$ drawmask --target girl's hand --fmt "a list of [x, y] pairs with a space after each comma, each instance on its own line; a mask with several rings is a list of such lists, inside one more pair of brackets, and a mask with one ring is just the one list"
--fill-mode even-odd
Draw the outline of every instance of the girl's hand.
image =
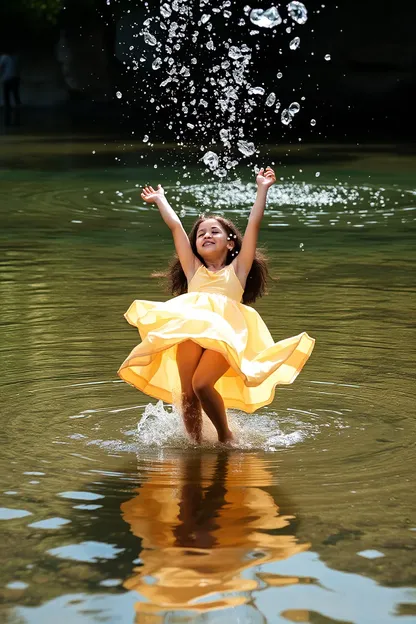
[[159, 184], [156, 190], [151, 186], [144, 187], [142, 191], [141, 196], [144, 201], [148, 203], [157, 203], [158, 200], [162, 199], [165, 195], [164, 190], [160, 184]]
[[257, 187], [261, 187], [267, 189], [273, 185], [276, 181], [275, 171], [268, 166], [265, 171], [262, 167], [259, 172], [256, 178]]

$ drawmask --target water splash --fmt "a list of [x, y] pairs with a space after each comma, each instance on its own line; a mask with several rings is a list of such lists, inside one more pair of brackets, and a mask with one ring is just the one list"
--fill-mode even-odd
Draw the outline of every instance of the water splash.
[[[302, 422], [290, 413], [281, 416], [274, 412], [266, 414], [256, 413], [255, 418], [234, 410], [228, 410], [228, 417], [231, 429], [235, 436], [234, 447], [240, 449], [261, 449], [267, 451], [271, 451], [292, 446], [318, 433], [319, 427], [315, 424]], [[153, 447], [186, 448], [193, 446], [185, 431], [182, 419], [177, 410], [173, 407], [166, 408], [160, 400], [156, 405], [148, 404], [138, 425], [135, 440], [138, 449]], [[203, 425], [203, 447], [212, 447], [218, 445], [216, 433], [214, 428], [206, 416], [204, 416]]]
[[[221, 14], [224, 19], [247, 27], [247, 22], [234, 12], [231, 3], [226, 1], [221, 7], [212, 6], [207, 0], [201, 0], [198, 9], [186, 0], [161, 3], [159, 15], [146, 3], [146, 14], [140, 33], [146, 44], [140, 52], [139, 61], [135, 57], [137, 46], [130, 46], [124, 60], [132, 65], [133, 69], [143, 68], [147, 78], [140, 78], [140, 88], [155, 105], [155, 112], [170, 120], [166, 127], [173, 132], [178, 145], [196, 144], [207, 154], [202, 160], [210, 173], [222, 178], [244, 158], [251, 158], [257, 151], [254, 134], [257, 129], [256, 107], [264, 111], [264, 106], [270, 107], [269, 117], [278, 114], [284, 126], [291, 123], [286, 114], [280, 117], [280, 104], [274, 107], [276, 97], [272, 83], [268, 85], [269, 96], [263, 86], [253, 86], [254, 60], [258, 59], [261, 48], [258, 41], [249, 46], [230, 28], [230, 38], [225, 39], [215, 25]], [[263, 38], [275, 37], [275, 27], [284, 21], [275, 5], [265, 10], [246, 5], [243, 12], [256, 27]], [[301, 2], [290, 2], [287, 6], [288, 16], [301, 25], [307, 21], [307, 10]], [[158, 127], [157, 116], [153, 115], [149, 123], [148, 133]], [[137, 22], [126, 19], [122, 26], [137, 31]], [[290, 49], [298, 48], [299, 38], [291, 35]], [[276, 122], [262, 116], [262, 123], [267, 127], [274, 127]], [[202, 70], [205, 78], [202, 84], [199, 78]], [[187, 54], [189, 44], [195, 52]], [[160, 80], [153, 79], [156, 70]], [[225, 141], [220, 130], [228, 135]], [[280, 70], [276, 78], [283, 78]], [[212, 153], [216, 154], [218, 162], [212, 157]], [[220, 142], [220, 150], [214, 148]], [[286, 33], [292, 32], [288, 26]], [[131, 37], [137, 37], [136, 31]]]

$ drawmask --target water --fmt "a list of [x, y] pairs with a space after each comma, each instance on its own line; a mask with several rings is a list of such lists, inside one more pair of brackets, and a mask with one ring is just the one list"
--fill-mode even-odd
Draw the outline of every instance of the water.
[[172, 152], [141, 142], [122, 145], [110, 138], [8, 136], [0, 147], [2, 174], [0, 210], [2, 333], [0, 366], [2, 435], [0, 520], [3, 528], [1, 579], [2, 622], [160, 622], [348, 622], [367, 624], [414, 621], [414, 435], [414, 347], [412, 325], [414, 210], [416, 205], [415, 158], [410, 153], [372, 149], [283, 146], [256, 157], [259, 167], [283, 160], [285, 167], [277, 166], [278, 184], [272, 189], [259, 240], [268, 248], [272, 277], [269, 295], [255, 305], [277, 340], [306, 330], [318, 340], [313, 355], [294, 385], [278, 389], [274, 402], [251, 417], [234, 411], [229, 416], [239, 444], [229, 453], [215, 446], [208, 424], [202, 449], [191, 446], [175, 413], [119, 381], [115, 371], [138, 338], [121, 316], [134, 298], [159, 299], [168, 297], [150, 272], [163, 269], [173, 249], [171, 237], [155, 209], [142, 204], [136, 184], [161, 182], [176, 209], [183, 210], [185, 227], [206, 207], [224, 211], [243, 226], [254, 197], [253, 173], [243, 166], [237, 169], [239, 176], [220, 180], [204, 173], [200, 151], [186, 156], [196, 166], [171, 165]]

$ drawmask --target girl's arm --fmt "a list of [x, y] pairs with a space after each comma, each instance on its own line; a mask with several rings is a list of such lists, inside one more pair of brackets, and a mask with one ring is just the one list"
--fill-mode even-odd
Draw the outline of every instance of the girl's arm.
[[236, 273], [241, 281], [245, 282], [252, 265], [255, 256], [259, 231], [266, 204], [266, 199], [268, 190], [276, 181], [275, 172], [269, 167], [265, 170], [261, 169], [256, 177], [257, 189], [257, 196], [251, 211], [243, 239], [241, 250], [234, 262]]
[[163, 219], [171, 231], [174, 241], [176, 251], [183, 270], [188, 281], [193, 277], [199, 263], [198, 259], [194, 254], [191, 247], [189, 239], [176, 212], [172, 208], [166, 198], [163, 189], [159, 183], [157, 190], [150, 186], [145, 187], [141, 194], [142, 199], [148, 203], [154, 203], [156, 204]]

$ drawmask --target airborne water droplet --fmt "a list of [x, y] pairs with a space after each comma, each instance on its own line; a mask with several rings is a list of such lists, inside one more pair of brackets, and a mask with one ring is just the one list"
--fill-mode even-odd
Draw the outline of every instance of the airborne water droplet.
[[299, 48], [300, 42], [300, 38], [298, 37], [296, 37], [290, 42], [289, 46], [291, 50], [295, 50]]
[[305, 6], [302, 2], [296, 1], [291, 1], [287, 6], [288, 12], [290, 16], [293, 20], [299, 24], [305, 24], [308, 18], [307, 15], [307, 10]]
[[123, 98], [122, 97], [122, 93], [119, 91], [116, 92], [116, 97], [119, 99]]
[[157, 44], [157, 40], [155, 36], [148, 32], [145, 32], [144, 35], [144, 39], [145, 43], [151, 46], [155, 46]]
[[160, 12], [162, 16], [162, 17], [167, 18], [172, 14], [172, 10], [169, 4], [167, 3], [163, 3], [160, 8]]
[[300, 107], [299, 103], [295, 102], [294, 102], [290, 104], [289, 109], [288, 107], [289, 112], [292, 116], [298, 113], [300, 109]]
[[292, 116], [288, 109], [284, 109], [281, 114], [281, 121], [284, 125], [288, 125], [290, 124], [292, 120]]
[[256, 149], [254, 144], [253, 142], [249, 142], [242, 140], [241, 140], [237, 142], [237, 147], [240, 152], [244, 155], [249, 156], [255, 153]]
[[251, 95], [264, 95], [265, 91], [265, 89], [261, 87], [253, 87], [248, 90], [248, 93]]
[[326, 61], [330, 61], [331, 60], [331, 56], [330, 54], [326, 54], [324, 58], [325, 58]]
[[250, 14], [250, 20], [255, 26], [259, 27], [268, 28], [272, 28], [282, 23], [282, 19], [276, 7], [272, 6], [272, 7], [266, 10], [258, 9], [253, 9]]
[[270, 106], [269, 107], [273, 106], [276, 100], [276, 96], [274, 92], [271, 92], [268, 96], [265, 102], [266, 106]]
[[162, 63], [162, 59], [159, 57], [158, 57], [153, 61], [152, 66], [152, 68], [153, 70], [157, 70], [161, 67]]
[[315, 119], [311, 119], [310, 124], [311, 126], [315, 126], [316, 125], [316, 121]]
[[211, 170], [215, 170], [218, 166], [219, 159], [218, 158], [217, 154], [211, 151], [207, 151], [204, 155], [202, 159], [205, 165], [207, 165]]

